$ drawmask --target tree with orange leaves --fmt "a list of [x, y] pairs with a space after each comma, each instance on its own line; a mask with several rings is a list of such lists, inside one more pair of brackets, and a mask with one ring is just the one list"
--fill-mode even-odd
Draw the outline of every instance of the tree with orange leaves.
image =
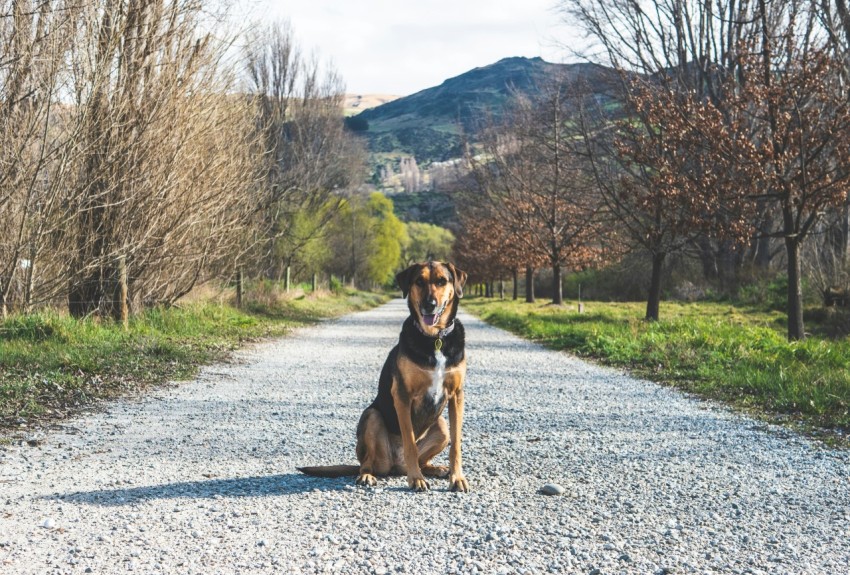
[[[742, 2], [597, 2], [590, 0], [563, 0], [562, 5], [599, 43], [612, 64], [623, 72], [623, 78], [641, 77], [624, 90], [631, 118], [615, 127], [586, 129], [585, 134], [609, 133], [609, 154], [598, 154], [597, 175], [606, 183], [609, 208], [614, 205], [633, 238], [660, 260], [696, 232], [732, 237], [770, 237], [782, 240], [786, 256], [788, 284], [787, 303], [789, 340], [805, 337], [802, 310], [801, 245], [828, 211], [846, 206], [850, 181], [850, 97], [847, 86], [846, 49], [835, 42], [836, 23], [827, 2], [796, 2], [788, 0]], [[843, 29], [849, 29], [844, 2], [836, 4]], [[652, 292], [646, 317], [658, 317]]]
[[469, 158], [477, 186], [478, 200], [486, 209], [493, 226], [487, 231], [502, 244], [513, 243], [517, 253], [522, 254], [528, 267], [545, 261], [553, 270], [553, 303], [558, 305], [563, 302], [561, 275], [564, 268], [573, 268], [586, 265], [597, 259], [600, 253], [598, 213], [600, 206], [593, 181], [579, 151], [580, 140], [575, 129], [578, 93], [574, 83], [561, 79], [543, 87], [542, 96], [534, 101], [518, 96], [499, 124], [490, 127], [483, 139], [481, 155]]

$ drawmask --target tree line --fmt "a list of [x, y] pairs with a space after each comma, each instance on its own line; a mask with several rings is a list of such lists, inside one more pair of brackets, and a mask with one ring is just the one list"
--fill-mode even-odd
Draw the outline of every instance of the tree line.
[[233, 278], [238, 268], [250, 276], [280, 279], [291, 272], [335, 274], [365, 283], [386, 281], [428, 230], [407, 229], [392, 213], [391, 204], [380, 195], [368, 197], [360, 188], [366, 168], [364, 147], [345, 129], [342, 114], [344, 84], [337, 73], [300, 49], [287, 23], [250, 27], [251, 32], [230, 31], [228, 15], [221, 4], [202, 0], [0, 0], [0, 315], [49, 305], [63, 307], [75, 316], [122, 317], [145, 306], [171, 304], [204, 280]]
[[489, 123], [483, 143], [468, 155], [468, 172], [457, 193], [462, 221], [461, 252], [469, 267], [487, 278], [526, 269], [530, 281], [537, 266], [553, 269], [555, 303], [560, 302], [561, 271], [614, 261], [627, 251], [641, 251], [651, 269], [646, 318], [658, 320], [663, 266], [673, 254], [691, 254], [701, 262], [704, 278], [722, 285], [782, 264], [787, 281], [788, 338], [804, 338], [802, 280], [804, 272], [825, 296], [850, 289], [850, 90], [850, 14], [844, 0], [657, 0], [634, 2], [627, 0], [561, 0], [562, 14], [594, 40], [589, 57], [614, 69], [606, 78], [618, 106], [590, 91], [587, 78], [553, 78], [534, 102], [518, 98], [508, 114]]

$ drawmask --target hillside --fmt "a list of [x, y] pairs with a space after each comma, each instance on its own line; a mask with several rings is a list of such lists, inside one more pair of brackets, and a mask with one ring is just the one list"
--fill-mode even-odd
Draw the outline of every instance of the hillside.
[[413, 156], [420, 166], [461, 157], [461, 132], [474, 136], [484, 117], [499, 115], [512, 95], [516, 92], [533, 97], [549, 78], [562, 74], [569, 78], [585, 78], [597, 98], [609, 99], [611, 90], [612, 70], [592, 64], [557, 64], [546, 62], [540, 58], [511, 57], [487, 66], [480, 67], [445, 81], [441, 85], [365, 110], [357, 115], [357, 130], [368, 139], [370, 150], [378, 163], [404, 155]]

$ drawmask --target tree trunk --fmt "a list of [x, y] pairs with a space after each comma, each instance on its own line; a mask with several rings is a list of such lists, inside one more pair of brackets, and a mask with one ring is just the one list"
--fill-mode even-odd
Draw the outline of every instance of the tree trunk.
[[244, 277], [243, 270], [240, 266], [236, 271], [236, 307], [241, 310], [243, 303], [243, 290], [244, 288], [243, 283]]
[[704, 236], [700, 236], [695, 242], [698, 249], [699, 257], [702, 267], [702, 274], [704, 279], [708, 281], [713, 281], [717, 280], [720, 274], [716, 254], [710, 239]]
[[499, 296], [502, 301], [504, 298], [505, 286], [503, 277], [500, 277], [499, 284]]
[[658, 321], [659, 317], [660, 302], [661, 296], [661, 277], [666, 253], [655, 253], [652, 257], [652, 273], [645, 318], [648, 321]]
[[553, 271], [553, 292], [552, 303], [555, 305], [562, 305], [563, 301], [563, 292], [561, 276], [561, 268], [560, 263], [554, 263], [552, 267]]
[[514, 301], [518, 299], [518, 285], [519, 277], [518, 268], [514, 266], [513, 271], [513, 291], [512, 298]]
[[796, 238], [790, 238], [786, 237], [785, 241], [788, 264], [787, 269], [788, 282], [787, 303], [788, 327], [788, 340], [793, 341], [804, 339], [803, 303], [800, 252], [800, 245]]
[[840, 233], [841, 237], [838, 253], [839, 253], [839, 261], [843, 263], [850, 263], [850, 196], [841, 211]]
[[534, 268], [531, 266], [526, 266], [526, 280], [525, 284], [526, 298], [527, 303], [535, 303], [534, 284]]

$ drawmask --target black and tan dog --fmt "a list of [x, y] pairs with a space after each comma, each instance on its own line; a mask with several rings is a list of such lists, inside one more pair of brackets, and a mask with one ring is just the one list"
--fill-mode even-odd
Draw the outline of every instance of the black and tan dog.
[[[408, 302], [410, 315], [403, 324], [398, 344], [390, 351], [381, 371], [377, 397], [363, 413], [358, 424], [356, 453], [360, 466], [328, 466], [299, 468], [303, 473], [324, 477], [356, 476], [358, 485], [377, 485], [376, 476], [405, 475], [411, 489], [422, 492], [430, 488], [425, 477], [449, 477], [451, 491], [469, 491], [469, 486], [462, 469], [461, 436], [464, 408], [463, 386], [466, 369], [464, 345], [464, 329], [456, 314], [467, 274], [450, 264], [432, 261], [413, 265], [397, 275], [396, 280]], [[450, 443], [449, 468], [431, 465], [430, 461]], [[447, 404], [449, 413], [448, 427], [442, 413]]]

